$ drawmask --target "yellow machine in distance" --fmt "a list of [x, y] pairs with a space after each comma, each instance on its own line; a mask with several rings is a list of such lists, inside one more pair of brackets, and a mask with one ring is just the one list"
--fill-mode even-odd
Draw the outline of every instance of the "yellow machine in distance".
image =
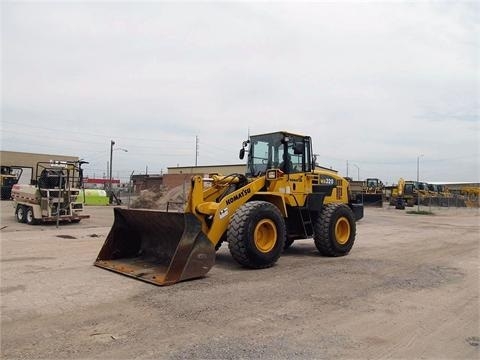
[[19, 167], [5, 166], [1, 166], [0, 178], [1, 194], [1, 200], [6, 200], [11, 198], [11, 192], [13, 187], [18, 181], [22, 173], [23, 169]]
[[285, 249], [298, 239], [312, 238], [320, 254], [328, 256], [340, 256], [348, 254], [354, 243], [356, 232], [356, 221], [363, 217], [363, 204], [349, 203], [348, 182], [333, 171], [316, 169], [310, 137], [283, 132], [251, 136], [244, 144], [239, 154], [241, 159], [248, 153], [247, 169], [246, 174], [214, 175], [207, 179], [197, 176], [192, 176], [190, 193], [183, 214], [148, 210], [139, 210], [114, 208], [115, 220], [111, 230], [95, 262], [97, 266], [159, 285], [168, 285], [184, 280], [204, 276], [214, 264], [216, 250], [223, 241], [227, 242], [232, 257], [240, 264], [249, 268], [265, 268], [274, 265]]

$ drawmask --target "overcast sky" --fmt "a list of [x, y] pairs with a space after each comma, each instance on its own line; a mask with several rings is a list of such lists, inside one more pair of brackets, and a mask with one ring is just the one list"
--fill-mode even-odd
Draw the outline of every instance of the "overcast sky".
[[417, 159], [420, 155], [420, 178], [425, 181], [479, 181], [480, 123], [480, 6], [474, 2], [295, 2], [184, 2], [15, 2], [1, 1], [2, 76], [1, 150], [76, 155], [91, 163], [86, 167], [87, 175], [101, 177], [107, 174], [111, 138], [116, 142], [113, 154], [113, 176], [127, 179], [131, 173], [159, 173], [168, 167], [195, 165], [196, 136], [199, 140], [198, 165], [239, 164], [238, 151], [249, 134], [286, 130], [311, 135], [320, 164], [346, 173], [355, 178], [377, 177], [388, 183], [396, 182], [399, 178], [416, 179]]

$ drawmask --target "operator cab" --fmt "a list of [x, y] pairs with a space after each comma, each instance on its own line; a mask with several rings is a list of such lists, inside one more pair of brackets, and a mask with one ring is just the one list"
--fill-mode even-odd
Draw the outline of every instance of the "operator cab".
[[247, 173], [247, 177], [254, 177], [264, 175], [268, 169], [278, 169], [286, 174], [303, 173], [312, 171], [312, 156], [311, 141], [310, 137], [293, 134], [285, 132], [272, 133], [252, 136], [248, 140], [243, 143], [243, 147], [240, 151], [240, 159], [244, 158], [245, 152], [248, 152]]
[[375, 188], [379, 186], [379, 180], [375, 178], [369, 178], [365, 181], [367, 182], [367, 187], [370, 188]]

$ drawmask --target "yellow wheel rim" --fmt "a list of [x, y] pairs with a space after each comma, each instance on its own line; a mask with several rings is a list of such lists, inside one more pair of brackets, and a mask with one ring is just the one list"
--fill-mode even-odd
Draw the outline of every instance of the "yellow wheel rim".
[[275, 224], [272, 220], [268, 219], [262, 219], [256, 226], [254, 232], [254, 240], [256, 248], [263, 253], [267, 253], [273, 249], [276, 243], [277, 237], [277, 230]]
[[351, 231], [350, 224], [347, 218], [343, 217], [342, 217], [337, 220], [337, 221], [335, 225], [335, 237], [338, 244], [344, 245], [349, 240]]

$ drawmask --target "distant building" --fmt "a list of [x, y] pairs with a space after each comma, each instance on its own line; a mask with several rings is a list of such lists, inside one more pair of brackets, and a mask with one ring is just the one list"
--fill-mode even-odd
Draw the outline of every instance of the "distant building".
[[[101, 178], [90, 178], [86, 177], [85, 179], [84, 177], [84, 187], [88, 189], [103, 189], [107, 188], [110, 181], [109, 179]], [[120, 181], [121, 180], [116, 179], [112, 179], [111, 183], [113, 188], [117, 188], [121, 186]]]
[[36, 179], [37, 174], [36, 173], [37, 163], [41, 162], [60, 161], [78, 161], [80, 157], [66, 155], [33, 153], [9, 151], [0, 150], [0, 158], [1, 166], [6, 166], [22, 168], [22, 174], [19, 180], [19, 183], [30, 184], [32, 180]]
[[161, 188], [163, 184], [164, 175], [156, 174], [140, 174], [136, 175], [132, 175], [131, 180], [133, 189], [133, 193], [138, 195], [143, 190], [157, 190]]

